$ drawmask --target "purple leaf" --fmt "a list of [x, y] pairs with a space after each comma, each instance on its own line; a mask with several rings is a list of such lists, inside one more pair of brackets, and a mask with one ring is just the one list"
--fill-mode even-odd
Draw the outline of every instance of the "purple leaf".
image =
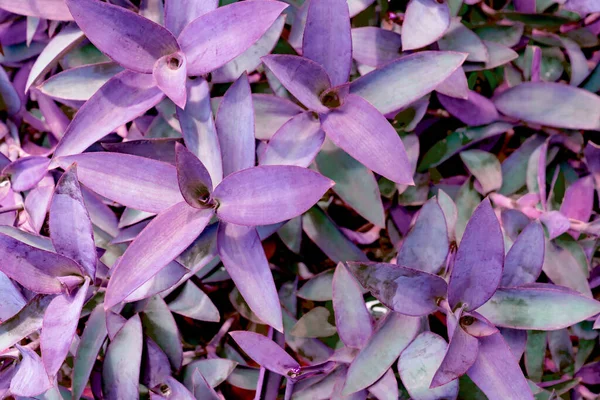
[[[156, 85], [152, 75], [140, 74], [130, 71], [123, 71], [112, 78], [97, 91], [78, 111], [54, 153], [54, 160], [58, 157], [81, 153], [91, 145], [122, 125], [138, 117], [157, 104], [165, 97], [162, 92]], [[98, 0], [84, 0], [96, 2]]]
[[209, 173], [199, 159], [181, 144], [177, 143], [175, 147], [176, 151], [177, 171], [177, 176], [180, 190], [184, 198], [189, 205], [196, 208], [203, 209], [209, 208], [209, 202], [213, 187], [212, 181]]
[[257, 363], [268, 370], [284, 376], [287, 378], [295, 378], [300, 372], [300, 365], [276, 343], [264, 336], [256, 333], [243, 331], [235, 331], [229, 333], [230, 335], [244, 352]]
[[291, 101], [277, 96], [265, 94], [253, 94], [253, 102], [255, 114], [255, 135], [258, 140], [269, 140], [281, 127], [285, 123], [291, 118], [304, 111], [301, 107]]
[[74, 337], [78, 325], [82, 307], [86, 298], [89, 285], [89, 280], [86, 278], [85, 282], [78, 289], [76, 294], [69, 294], [65, 293], [58, 296], [53, 299], [48, 306], [44, 315], [40, 344], [43, 363], [48, 376], [53, 377], [58, 373], [66, 357]]
[[432, 274], [437, 274], [444, 266], [449, 248], [449, 238], [445, 215], [436, 199], [432, 198], [423, 205], [413, 227], [404, 240], [397, 257], [397, 264], [406, 267], [423, 271]]
[[124, 301], [127, 302], [132, 302], [137, 301], [151, 297], [157, 294], [162, 293], [174, 287], [186, 274], [190, 273], [190, 271], [176, 261], [171, 261], [155, 275], [128, 295]]
[[259, 158], [261, 165], [293, 165], [301, 167], [308, 167], [312, 162], [319, 151], [325, 139], [325, 134], [321, 129], [319, 121], [315, 118], [313, 113], [308, 111], [297, 115], [284, 124], [273, 136]]
[[[592, 214], [594, 199], [594, 182], [593, 177], [590, 175], [579, 179], [570, 185], [567, 189], [564, 196], [560, 211], [564, 216], [584, 222], [588, 222]], [[578, 237], [578, 233], [573, 236]]]
[[191, 22], [184, 28], [178, 38], [179, 43], [188, 60], [188, 75], [204, 75], [225, 64], [244, 52], [264, 34], [288, 5], [277, 1], [262, 1], [258, 1], [233, 3], [202, 15]]
[[368, 388], [369, 393], [381, 400], [397, 400], [399, 397], [398, 383], [395, 376], [393, 369], [390, 368], [377, 382]]
[[197, 18], [218, 8], [219, 2], [218, 0], [207, 0], [203, 1], [191, 0], [166, 0], [164, 9], [165, 17], [165, 25], [176, 38], [188, 24]]
[[363, 286], [370, 290], [373, 296], [395, 311], [403, 314], [416, 316], [425, 315], [434, 312], [437, 308], [437, 301], [446, 295], [447, 284], [443, 279], [433, 274], [392, 264], [368, 262], [348, 262], [349, 268]]
[[155, 79], [157, 85], [163, 92], [170, 99], [180, 108], [184, 109], [187, 101], [186, 79], [187, 81], [187, 62], [184, 54], [180, 52], [161, 57], [154, 65], [152, 73]]
[[108, 338], [112, 341], [117, 334], [123, 327], [127, 323], [127, 319], [119, 314], [105, 309], [106, 326]]
[[101, 304], [94, 308], [89, 318], [80, 340], [75, 357], [74, 362], [72, 382], [72, 390], [73, 398], [78, 398], [82, 395], [99, 352], [104, 342], [107, 335], [107, 331], [105, 319], [105, 311], [103, 305]]
[[[600, 302], [574, 291], [561, 286], [542, 284], [531, 284], [515, 288], [500, 288], [488, 302], [478, 309], [479, 313], [496, 325], [509, 328], [534, 330], [556, 330], [565, 328], [591, 317], [600, 312]], [[568, 309], [568, 313], [557, 311]]]
[[211, 209], [198, 210], [191, 207], [184, 201], [171, 207], [160, 214], [149, 224], [131, 244], [117, 265], [113, 268], [106, 294], [105, 303], [105, 309], [109, 309], [123, 300], [132, 292], [157, 273], [191, 244], [205, 228], [214, 213]]
[[389, 62], [399, 58], [402, 44], [400, 35], [393, 31], [375, 27], [366, 26], [352, 29], [352, 56], [357, 62], [373, 67], [379, 67]]
[[333, 186], [334, 182], [311, 170], [293, 166], [259, 166], [234, 173], [225, 178], [221, 184], [214, 189], [213, 196], [218, 202], [217, 215], [223, 220], [235, 224], [252, 226], [272, 224], [293, 218], [303, 213], [316, 203], [327, 190]]
[[350, 365], [343, 390], [342, 395], [349, 395], [369, 386], [376, 382], [391, 366], [401, 353], [409, 344], [419, 332], [420, 322], [420, 318], [405, 316], [401, 314], [390, 312], [377, 331], [375, 331], [369, 341], [356, 357]]
[[66, 5], [64, 0], [30, 0], [26, 1], [0, 0], [0, 9], [2, 9], [17, 14], [41, 18], [60, 21], [67, 21], [74, 20]]
[[28, 215], [28, 221], [37, 234], [42, 229], [50, 204], [54, 190], [54, 185], [39, 185], [28, 193], [24, 203], [24, 208]]
[[124, 8], [96, 0], [65, 0], [76, 22], [85, 33], [88, 39], [100, 50], [115, 61], [130, 70], [147, 74], [151, 73], [155, 63], [158, 59], [178, 51], [179, 47], [176, 39], [168, 30], [152, 21]]
[[407, 5], [402, 28], [402, 51], [412, 50], [424, 47], [435, 42], [443, 36], [450, 26], [450, 12], [448, 4], [445, 1], [440, 3], [434, 0], [411, 0]]
[[600, 120], [597, 116], [600, 112], [600, 97], [588, 91], [560, 83], [540, 82], [531, 82], [518, 85], [503, 92], [494, 99], [494, 103], [500, 112], [510, 117], [520, 119], [527, 122], [569, 129], [577, 129], [600, 130]]
[[451, 307], [455, 307], [460, 303], [465, 304], [467, 311], [476, 309], [493, 295], [500, 282], [504, 259], [504, 246], [502, 234], [498, 221], [491, 206], [490, 201], [486, 199], [477, 207], [467, 225], [456, 255], [454, 266], [451, 274], [448, 289], [448, 297]]
[[200, 373], [198, 369], [195, 369], [192, 375], [193, 388], [193, 392], [196, 399], [217, 400], [221, 399], [211, 386], [208, 383], [202, 374]]
[[319, 112], [325, 112], [329, 109], [322, 103], [321, 96], [330, 89], [332, 85], [329, 76], [324, 68], [317, 63], [308, 59], [296, 56], [288, 55], [271, 55], [261, 58], [266, 66], [281, 82], [286, 89], [304, 105], [311, 110]]
[[27, 157], [21, 158], [7, 165], [2, 171], [2, 175], [7, 175], [10, 177], [12, 190], [16, 192], [20, 192], [29, 190], [33, 188], [42, 180], [45, 175], [50, 161], [46, 157], [38, 156], [31, 156]]
[[545, 241], [543, 228], [540, 223], [533, 221], [521, 233], [507, 254], [505, 260], [502, 278], [500, 286], [505, 287], [513, 287], [535, 282], [543, 269]]
[[[296, 337], [316, 338], [323, 337], [328, 337], [337, 333], [336, 327], [328, 322], [330, 318], [330, 311], [324, 307], [315, 307], [303, 315], [296, 323], [289, 333]], [[370, 317], [367, 312], [369, 328], [371, 326]], [[363, 306], [364, 302], [360, 305]], [[362, 292], [361, 294], [361, 300], [362, 298]]]
[[272, 274], [258, 235], [255, 228], [220, 222], [217, 241], [220, 256], [227, 271], [250, 308], [260, 319], [282, 333], [281, 308]]
[[21, 292], [10, 279], [5, 274], [0, 272], [0, 289], [3, 294], [2, 299], [0, 299], [0, 322], [3, 322], [9, 319], [18, 313], [27, 303], [25, 298]]
[[132, 399], [139, 396], [138, 390], [142, 351], [143, 347], [143, 340], [142, 327], [139, 315], [136, 314], [127, 321], [108, 346], [103, 364], [102, 377], [102, 386], [106, 400]]
[[489, 59], [487, 48], [480, 38], [463, 24], [461, 22], [460, 18], [453, 18], [449, 27], [444, 36], [438, 41], [438, 45], [441, 50], [454, 51], [468, 53], [466, 60], [474, 62], [487, 62]]
[[97, 256], [92, 225], [83, 197], [77, 177], [76, 165], [71, 165], [59, 180], [50, 207], [49, 225], [52, 242], [57, 253], [76, 261], [90, 277], [94, 280], [96, 270]]
[[188, 100], [184, 109], [177, 108], [177, 113], [186, 147], [201, 160], [210, 174], [214, 186], [219, 184], [223, 176], [221, 151], [211, 108], [208, 84], [205, 79], [199, 78], [192, 80], [188, 79], [187, 84], [187, 96]]
[[326, 70], [334, 87], [347, 82], [352, 65], [352, 43], [348, 4], [346, 0], [310, 0], [302, 44], [303, 56], [316, 62]]
[[462, 65], [466, 57], [463, 53], [424, 51], [403, 57], [380, 68], [352, 82], [350, 86], [350, 92], [362, 97], [384, 114], [396, 111], [412, 103], [432, 91]]
[[60, 140], [64, 135], [69, 124], [70, 120], [52, 99], [48, 97], [36, 90], [37, 101], [40, 108], [40, 111], [48, 126], [50, 131], [56, 139]]
[[28, 76], [25, 88], [26, 93], [36, 81], [41, 78], [55, 66], [62, 57], [82, 42], [85, 38], [85, 34], [80, 30], [73, 26], [68, 26], [57, 34], [46, 46], [37, 58]]
[[516, 11], [522, 13], [536, 13], [536, 0], [514, 0], [514, 6]]
[[176, 164], [175, 145], [181, 139], [169, 138], [160, 138], [156, 139], [149, 139], [131, 140], [123, 142], [111, 143], [105, 142], [100, 144], [106, 151], [111, 152], [129, 154], [164, 162], [175, 165]]
[[341, 340], [346, 346], [361, 349], [366, 344], [373, 332], [370, 315], [365, 305], [361, 289], [358, 283], [343, 263], [339, 263], [336, 268], [333, 278], [333, 304], [336, 326]]
[[423, 332], [402, 352], [398, 361], [398, 369], [402, 382], [413, 399], [422, 399], [420, 400], [443, 398], [455, 399], [458, 394], [458, 381], [454, 381], [440, 387], [437, 384], [432, 390], [430, 387], [431, 382], [443, 361], [448, 345], [442, 337], [432, 332]]
[[502, 176], [501, 165], [497, 158], [494, 154], [486, 152], [481, 150], [474, 149], [460, 152], [460, 158], [466, 166], [469, 172], [475, 176], [483, 194], [487, 194], [501, 188], [502, 184]]
[[431, 387], [436, 388], [446, 384], [458, 378], [467, 372], [467, 371], [475, 362], [478, 354], [479, 342], [477, 338], [470, 335], [457, 323], [444, 356], [431, 382]]
[[546, 228], [548, 232], [548, 238], [551, 240], [559, 236], [568, 231], [570, 227], [570, 220], [559, 211], [551, 211], [543, 214], [538, 219], [543, 223]]
[[469, 91], [467, 99], [462, 99], [448, 96], [438, 93], [438, 98], [440, 102], [447, 111], [455, 117], [470, 126], [485, 125], [489, 124], [499, 119], [499, 116], [494, 103], [485, 97], [473, 91]]
[[446, 79], [439, 85], [435, 89], [437, 92], [446, 96], [452, 97], [465, 100], [468, 99], [469, 92], [468, 82], [463, 68], [459, 68]]
[[230, 86], [220, 104], [216, 119], [216, 124], [223, 165], [223, 176], [225, 177], [235, 172], [255, 166], [255, 145], [254, 122], [254, 113], [250, 86], [247, 75], [245, 73]]
[[96, 152], [57, 158], [56, 161], [59, 166], [65, 169], [77, 162], [77, 175], [80, 182], [90, 189], [99, 194], [126, 206], [153, 213], [160, 212], [183, 200], [177, 181], [177, 172], [175, 167], [169, 164], [145, 158], [124, 154]]
[[[325, 114], [320, 114], [323, 129], [331, 140], [350, 155], [370, 169], [397, 183], [404, 184], [413, 184], [410, 165], [403, 144], [397, 133], [385, 118], [368, 102], [356, 95], [347, 95], [340, 107], [331, 110]], [[376, 136], [377, 140], [373, 140]]]
[[503, 400], [507, 399], [524, 400], [533, 400], [533, 395], [516, 359], [500, 333], [479, 339], [480, 345], [476, 361], [467, 373], [468, 375], [475, 383], [487, 396], [491, 400]]
[[10, 393], [17, 396], [24, 396], [29, 397], [36, 396], [45, 392], [53, 386], [44, 368], [42, 361], [35, 351], [28, 348], [15, 345], [23, 357], [19, 365], [17, 370], [10, 383]]
[[53, 294], [60, 293], [64, 290], [62, 283], [56, 278], [71, 275], [81, 275], [81, 270], [75, 262], [68, 258], [43, 250], [30, 246], [0, 232], [0, 257], [3, 261], [0, 265], [0, 269], [7, 275], [35, 293]]

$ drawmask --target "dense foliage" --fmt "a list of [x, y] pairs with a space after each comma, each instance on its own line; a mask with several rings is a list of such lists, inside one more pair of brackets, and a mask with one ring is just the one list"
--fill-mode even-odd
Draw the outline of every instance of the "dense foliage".
[[598, 202], [600, 175], [600, 0], [88, 0], [0, 0], [0, 399], [250, 399], [263, 400], [390, 399], [590, 400], [600, 398], [600, 222]]

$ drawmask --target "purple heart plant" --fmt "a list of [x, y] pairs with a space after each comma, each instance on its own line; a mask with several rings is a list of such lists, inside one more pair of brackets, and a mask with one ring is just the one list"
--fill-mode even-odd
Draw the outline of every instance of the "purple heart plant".
[[341, 400], [592, 400], [600, 398], [600, 95], [600, 3], [596, 0], [408, 0], [0, 0], [0, 399]]

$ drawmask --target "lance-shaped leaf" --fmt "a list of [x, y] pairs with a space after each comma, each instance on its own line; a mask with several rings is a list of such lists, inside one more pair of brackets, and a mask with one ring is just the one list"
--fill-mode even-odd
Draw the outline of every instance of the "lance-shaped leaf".
[[76, 165], [72, 165], [59, 179], [50, 207], [49, 224], [52, 242], [57, 253], [76, 261], [91, 278], [95, 277], [97, 257], [92, 225], [83, 197], [77, 177]]
[[139, 396], [138, 388], [143, 344], [143, 338], [142, 327], [139, 315], [136, 314], [127, 321], [108, 346], [103, 364], [102, 377], [102, 382], [103, 392], [107, 400], [133, 399]]
[[217, 214], [222, 220], [236, 224], [252, 226], [273, 224], [293, 218], [303, 213], [316, 203], [327, 190], [333, 186], [334, 182], [311, 170], [294, 166], [260, 166], [240, 171], [228, 176], [214, 189], [213, 196], [218, 202]]
[[59, 21], [67, 21], [74, 20], [64, 1], [65, 0], [30, 0], [24, 1], [0, 0], [0, 9], [2, 9], [16, 14]]
[[415, 400], [433, 400], [443, 398], [454, 399], [458, 394], [458, 381], [449, 382], [448, 384], [430, 389], [430, 385], [444, 358], [448, 345], [442, 337], [432, 332], [423, 332], [404, 350], [400, 356], [398, 363], [398, 369], [402, 382], [411, 396]]
[[309, 111], [296, 115], [282, 126], [269, 141], [265, 149], [259, 158], [261, 165], [293, 165], [301, 167], [308, 167], [312, 162], [319, 151], [325, 139], [325, 134], [321, 129], [320, 124], [313, 113]]
[[547, 240], [545, 244], [545, 252], [543, 270], [550, 280], [557, 285], [564, 286], [577, 291], [591, 298], [591, 292], [588, 280], [589, 272], [586, 259], [581, 260], [573, 250], [567, 243]]
[[106, 294], [105, 303], [105, 308], [109, 309], [123, 300], [132, 292], [156, 274], [191, 244], [205, 228], [214, 213], [211, 209], [194, 209], [185, 202], [181, 202], [164, 211], [153, 220], [130, 245], [117, 265], [113, 268]]
[[[118, 74], [101, 87], [79, 110], [71, 123], [68, 127], [63, 138], [54, 152], [54, 157], [66, 156], [82, 152], [95, 142], [122, 125], [138, 117], [157, 104], [165, 97], [162, 92], [156, 85], [152, 75], [140, 74], [127, 70]], [[126, 25], [134, 26], [127, 22]]]
[[[441, 362], [430, 383], [430, 388], [437, 388], [457, 379], [464, 374], [475, 362], [478, 354], [479, 342], [477, 338], [468, 334], [458, 322], [456, 325], [450, 339], [450, 343], [447, 348]], [[451, 329], [450, 323], [447, 329]]]
[[[330, 317], [330, 311], [324, 307], [315, 307], [301, 317], [291, 330], [290, 334], [297, 337], [315, 338], [320, 337], [328, 337], [334, 335], [337, 331], [336, 327], [330, 324], [328, 321]], [[369, 320], [369, 326], [370, 324], [370, 318]]]
[[48, 375], [52, 377], [56, 375], [66, 357], [70, 347], [78, 325], [82, 307], [86, 298], [90, 280], [86, 279], [83, 285], [79, 287], [76, 294], [62, 294], [53, 299], [46, 310], [44, 315], [42, 331], [40, 341], [43, 363]]
[[68, 26], [59, 32], [46, 46], [37, 58], [29, 74], [25, 87], [25, 91], [28, 91], [32, 84], [42, 77], [55, 66], [59, 59], [71, 50], [77, 45], [82, 42], [85, 37], [84, 33], [75, 27], [71, 26]]
[[505, 287], [514, 287], [535, 282], [542, 271], [544, 260], [544, 255], [545, 241], [543, 228], [540, 223], [533, 221], [521, 233], [507, 254], [505, 260], [502, 278], [500, 286]]
[[252, 2], [239, 2], [218, 8], [195, 19], [184, 28], [178, 38], [179, 43], [188, 60], [188, 75], [203, 75], [225, 64], [244, 52], [264, 34], [288, 5], [284, 3], [275, 1], [254, 1]]
[[560, 210], [562, 214], [569, 218], [575, 219], [580, 221], [587, 222], [592, 214], [594, 199], [594, 183], [593, 176], [590, 175], [579, 179], [570, 185], [566, 190]]
[[72, 275], [81, 275], [81, 269], [73, 260], [55, 253], [36, 248], [24, 243], [4, 234], [0, 234], [0, 259], [2, 259], [0, 266], [0, 270], [10, 277], [18, 282], [25, 287], [37, 293], [54, 294], [62, 292], [64, 288], [58, 277], [62, 277]]
[[343, 395], [349, 395], [369, 386], [377, 381], [390, 367], [402, 352], [414, 338], [418, 333], [420, 325], [420, 318], [413, 317], [391, 312], [381, 324], [379, 328], [372, 336], [369, 341], [352, 362], [349, 368], [342, 394]]
[[1, 171], [2, 175], [8, 175], [10, 178], [12, 191], [19, 192], [30, 190], [35, 187], [44, 177], [49, 163], [47, 157], [37, 156], [30, 156], [21, 158], [9, 164]]
[[9, 77], [4, 69], [0, 67], [0, 95], [2, 98], [2, 106], [11, 116], [19, 112], [22, 106], [22, 102], [21, 99]]
[[52, 384], [45, 370], [42, 361], [35, 351], [28, 348], [17, 345], [17, 349], [19, 350], [23, 357], [15, 374], [10, 383], [10, 393], [17, 396], [24, 396], [29, 397], [36, 396], [45, 392], [51, 388]]
[[212, 113], [208, 84], [205, 79], [197, 78], [196, 79], [187, 81], [188, 100], [184, 109], [177, 108], [177, 113], [185, 143], [187, 148], [200, 159], [210, 174], [213, 184], [216, 185], [222, 180], [223, 174], [220, 146]]
[[171, 311], [190, 318], [202, 321], [219, 322], [220, 318], [219, 311], [208, 296], [191, 281], [187, 281], [184, 286], [183, 289], [175, 299], [168, 304], [168, 306]]
[[218, 229], [218, 244], [219, 254], [227, 271], [250, 308], [260, 319], [280, 332], [283, 330], [280, 304], [272, 274], [258, 235], [255, 228], [221, 222]]
[[423, 271], [432, 274], [437, 274], [444, 265], [449, 249], [449, 239], [446, 219], [442, 210], [436, 199], [432, 198], [425, 203], [421, 209], [417, 218], [415, 224], [404, 240], [397, 257], [397, 264], [401, 266]]
[[77, 162], [77, 177], [86, 187], [103, 196], [129, 207], [144, 211], [156, 213], [164, 210], [183, 200], [178, 184], [176, 168], [169, 164], [141, 157], [126, 154], [99, 152], [95, 152], [59, 158], [55, 160], [59, 166], [65, 169]]
[[218, 0], [207, 0], [203, 1], [187, 0], [166, 0], [164, 8], [165, 20], [165, 26], [171, 33], [177, 37], [186, 26], [192, 21], [208, 12], [215, 10], [219, 4]]
[[92, 311], [82, 335], [77, 350], [74, 361], [72, 381], [72, 394], [75, 399], [80, 398], [84, 390], [100, 349], [106, 338], [107, 332], [104, 307], [101, 303]]
[[364, 98], [383, 114], [394, 112], [414, 102], [433, 90], [456, 70], [464, 62], [466, 54], [451, 52], [444, 52], [425, 51], [407, 56], [383, 66], [352, 82], [350, 86], [350, 92]]
[[37, 295], [32, 299], [16, 314], [10, 318], [4, 321], [0, 325], [0, 349], [5, 350], [42, 327], [42, 322], [44, 313], [48, 305], [52, 300], [54, 296], [49, 296]]
[[114, 312], [105, 310], [105, 315], [106, 321], [105, 321], [108, 337], [112, 342], [117, 334], [127, 322], [127, 319], [121, 315]]
[[440, 102], [447, 111], [455, 117], [468, 125], [473, 126], [489, 124], [499, 119], [499, 115], [493, 102], [481, 95], [473, 91], [469, 91], [466, 99], [446, 96], [442, 94], [438, 94], [438, 98]]
[[348, 95], [341, 106], [325, 114], [320, 114], [322, 128], [334, 143], [370, 169], [399, 184], [413, 184], [409, 160], [401, 140], [396, 131], [382, 115], [370, 104], [359, 96], [353, 95]]
[[190, 206], [201, 209], [209, 208], [208, 204], [212, 191], [213, 185], [209, 173], [199, 159], [185, 147], [178, 142], [175, 147], [176, 151], [177, 175], [180, 190], [185, 200]]
[[175, 38], [168, 30], [152, 21], [124, 8], [96, 0], [65, 0], [76, 22], [85, 33], [88, 39], [100, 50], [118, 63], [131, 70], [148, 74], [152, 72], [155, 62], [160, 58], [178, 51], [179, 47]]
[[245, 73], [230, 86], [220, 104], [216, 120], [216, 125], [223, 163], [223, 176], [225, 177], [232, 173], [255, 166], [255, 152], [254, 113], [250, 86], [247, 75]]
[[329, 109], [321, 103], [321, 98], [322, 94], [331, 88], [332, 84], [326, 70], [322, 66], [315, 62], [302, 57], [287, 55], [271, 55], [261, 58], [264, 63], [290, 92], [295, 97], [309, 109], [319, 112], [325, 112]]
[[533, 395], [516, 359], [500, 333], [478, 339], [480, 343], [477, 359], [467, 373], [473, 381], [487, 396], [491, 400], [503, 400], [507, 399], [524, 400], [533, 400]]
[[348, 266], [359, 282], [373, 294], [381, 302], [395, 311], [403, 314], [416, 316], [425, 315], [434, 312], [437, 308], [437, 301], [445, 296], [447, 288], [446, 282], [438, 276], [418, 270], [392, 264], [368, 262], [348, 262]]
[[303, 56], [308, 58], [323, 66], [331, 79], [331, 83], [336, 86], [347, 82], [352, 65], [352, 47], [348, 4], [346, 0], [310, 0], [303, 39], [302, 52]]
[[[600, 302], [569, 289], [560, 286], [543, 284], [532, 284], [516, 288], [500, 288], [489, 301], [477, 310], [480, 313], [497, 326], [519, 329], [554, 330], [565, 328], [584, 320], [600, 312]], [[569, 312], [563, 312], [568, 308]]]
[[253, 332], [239, 331], [235, 331], [229, 333], [241, 349], [251, 358], [257, 363], [268, 370], [287, 377], [295, 377], [300, 371], [300, 365], [282, 348], [276, 343], [264, 336]]
[[362, 64], [374, 67], [378, 67], [383, 65], [398, 58], [402, 46], [401, 37], [398, 33], [388, 30], [375, 27], [366, 26], [352, 29], [352, 55], [355, 60]]
[[3, 295], [0, 301], [0, 322], [3, 322], [11, 318], [24, 308], [27, 302], [20, 289], [18, 289], [8, 276], [0, 272], [0, 289]]
[[28, 193], [24, 203], [24, 208], [27, 213], [28, 222], [32, 227], [35, 232], [40, 232], [41, 228], [42, 228], [46, 218], [46, 214], [50, 205], [50, 204], [54, 190], [54, 185], [39, 185]]
[[123, 142], [113, 143], [101, 143], [102, 146], [106, 151], [120, 153], [129, 154], [164, 162], [171, 164], [176, 164], [175, 144], [181, 141], [180, 139], [172, 138], [159, 138], [157, 139], [149, 139], [131, 140]]
[[432, 43], [436, 42], [446, 32], [450, 25], [450, 12], [447, 2], [440, 3], [434, 0], [411, 0], [407, 6], [404, 19], [402, 26], [402, 51], [412, 50], [427, 46]]
[[86, 101], [107, 82], [111, 78], [123, 70], [123, 67], [113, 62], [105, 62], [101, 63], [81, 66], [72, 68], [54, 75], [36, 87], [42, 92], [42, 93], [55, 99], [78, 101]]
[[489, 200], [486, 199], [477, 207], [467, 225], [458, 250], [448, 286], [448, 297], [450, 304], [453, 308], [460, 303], [466, 304], [467, 311], [476, 309], [493, 295], [500, 282], [504, 259], [504, 243], [501, 229]]
[[196, 399], [216, 400], [220, 400], [220, 398], [213, 388], [210, 386], [202, 374], [201, 374], [197, 368], [192, 375], [193, 393]]
[[565, 84], [545, 82], [531, 82], [518, 85], [503, 92], [494, 99], [494, 103], [500, 112], [508, 116], [528, 122], [568, 129], [577, 129], [600, 130], [600, 97], [594, 93]]
[[339, 263], [336, 268], [333, 278], [333, 305], [336, 324], [340, 338], [346, 346], [360, 349], [366, 344], [373, 332], [372, 327], [370, 314], [365, 305], [361, 289], [358, 283], [343, 263]]
[[183, 356], [182, 347], [178, 329], [175, 320], [166, 303], [160, 296], [153, 296], [147, 303], [143, 310], [141, 317], [144, 334], [152, 339], [166, 354], [173, 368], [177, 370], [181, 367]]
[[185, 367], [183, 378], [184, 384], [188, 387], [190, 387], [192, 382], [192, 374], [197, 369], [205, 378], [211, 387], [215, 387], [227, 379], [227, 378], [235, 368], [238, 363], [228, 359], [214, 358], [212, 359], [201, 359], [193, 361]]
[[[124, 302], [132, 302], [137, 301], [151, 297], [157, 294], [162, 293], [170, 289], [175, 289], [174, 285], [176, 285], [186, 274], [190, 274], [191, 271], [175, 261], [171, 261], [155, 275], [127, 296]], [[167, 295], [163, 293], [163, 297]]]
[[165, 94], [171, 100], [180, 108], [185, 108], [187, 100], [186, 79], [187, 81], [187, 61], [183, 53], [180, 52], [164, 56], [157, 60], [154, 66], [152, 73], [155, 79], [157, 85]]
[[441, 84], [436, 87], [436, 92], [440, 93], [444, 95], [460, 99], [467, 99], [469, 95], [469, 91], [468, 82], [463, 68], [458, 68], [445, 80]]

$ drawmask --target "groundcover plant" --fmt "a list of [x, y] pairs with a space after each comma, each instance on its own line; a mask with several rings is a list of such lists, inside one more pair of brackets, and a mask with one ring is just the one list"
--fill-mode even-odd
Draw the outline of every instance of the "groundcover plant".
[[70, 399], [441, 400], [459, 399], [522, 400], [591, 400], [600, 398], [600, 96], [600, 0], [0, 0], [0, 398], [52, 400]]

